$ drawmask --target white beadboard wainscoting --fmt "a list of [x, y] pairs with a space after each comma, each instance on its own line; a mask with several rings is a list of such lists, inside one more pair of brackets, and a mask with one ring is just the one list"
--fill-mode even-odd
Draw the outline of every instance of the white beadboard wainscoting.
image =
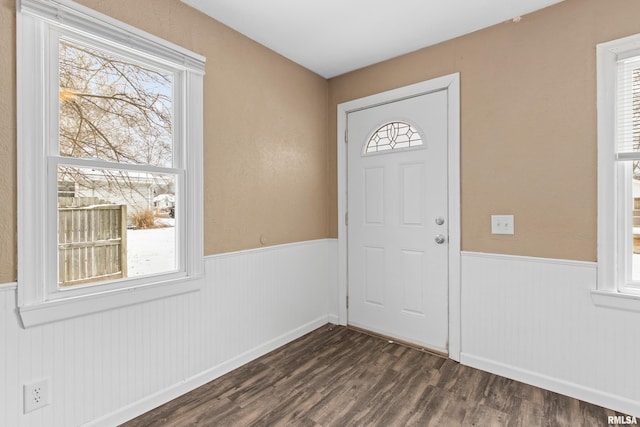
[[[16, 306], [16, 284], [0, 285], [0, 398], [0, 427], [64, 427], [86, 425], [114, 426], [211, 380], [300, 336], [337, 318], [336, 256], [337, 240], [324, 239], [206, 257], [204, 282], [201, 291], [25, 329], [20, 326]], [[22, 385], [43, 378], [50, 378], [51, 405], [31, 413], [23, 414]]]
[[[206, 257], [202, 291], [26, 329], [21, 328], [17, 313], [15, 283], [0, 286], [0, 427], [114, 426], [209, 381], [328, 322], [338, 323], [339, 300], [337, 283], [338, 243], [332, 238]], [[636, 361], [640, 350], [640, 314], [595, 306], [590, 296], [598, 274], [594, 263], [463, 252], [461, 259], [462, 291], [462, 363], [640, 417], [640, 364]], [[29, 414], [23, 414], [22, 384], [49, 377], [51, 384], [51, 405]]]
[[596, 286], [597, 268], [595, 263], [464, 252], [461, 257], [462, 291], [462, 342], [461, 363], [636, 416], [640, 416], [640, 364], [637, 359], [640, 352], [640, 313], [597, 307], [592, 303], [591, 292]]

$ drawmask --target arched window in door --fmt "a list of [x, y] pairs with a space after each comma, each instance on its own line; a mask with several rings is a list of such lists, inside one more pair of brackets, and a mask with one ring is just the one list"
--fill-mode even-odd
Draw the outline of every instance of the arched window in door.
[[395, 121], [383, 125], [374, 131], [367, 144], [365, 150], [365, 154], [377, 153], [383, 151], [411, 148], [423, 145], [423, 141], [421, 136], [417, 129], [405, 122]]

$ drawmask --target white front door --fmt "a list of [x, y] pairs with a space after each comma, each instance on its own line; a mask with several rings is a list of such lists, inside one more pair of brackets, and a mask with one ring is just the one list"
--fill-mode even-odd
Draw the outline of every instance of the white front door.
[[347, 116], [348, 141], [347, 190], [348, 218], [348, 324], [442, 352], [448, 352], [448, 265], [447, 118], [447, 91], [441, 90], [350, 112]]

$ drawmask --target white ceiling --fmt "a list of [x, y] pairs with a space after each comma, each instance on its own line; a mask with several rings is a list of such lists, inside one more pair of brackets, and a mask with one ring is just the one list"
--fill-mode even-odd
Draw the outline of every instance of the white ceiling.
[[531, 12], [562, 1], [558, 0], [337, 0], [181, 0], [184, 2], [280, 54], [326, 78], [332, 77], [460, 36]]

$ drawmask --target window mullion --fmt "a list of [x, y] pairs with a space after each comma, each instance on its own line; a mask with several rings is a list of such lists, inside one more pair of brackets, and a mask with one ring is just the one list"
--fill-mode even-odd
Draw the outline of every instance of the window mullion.
[[161, 167], [145, 164], [141, 165], [137, 164], [119, 163], [100, 160], [58, 156], [49, 156], [50, 162], [54, 162], [57, 164], [62, 164], [70, 166], [75, 166], [87, 168], [96, 168], [114, 170], [132, 171], [135, 172], [161, 174], [179, 174], [183, 172], [182, 168]]
[[615, 157], [615, 161], [623, 162], [630, 161], [640, 161], [640, 152], [627, 152], [623, 153], [616, 153]]
[[45, 213], [46, 226], [44, 240], [46, 250], [45, 254], [44, 275], [45, 281], [43, 285], [46, 299], [51, 295], [58, 291], [58, 204], [58, 187], [57, 170], [58, 164], [49, 160], [47, 163], [47, 191]]
[[184, 168], [185, 166], [186, 150], [184, 125], [185, 119], [185, 107], [186, 103], [185, 92], [185, 77], [183, 72], [174, 72], [174, 78], [173, 91], [172, 95], [174, 100], [172, 113], [173, 115], [174, 125], [172, 131], [174, 148], [173, 151], [172, 166], [175, 168]]
[[632, 162], [617, 162], [616, 168], [617, 172], [617, 180], [616, 190], [617, 196], [616, 217], [616, 228], [617, 242], [616, 246], [617, 272], [616, 288], [619, 290], [623, 287], [631, 280], [632, 274], [632, 266], [633, 258], [632, 254], [633, 242], [633, 225], [632, 210], [630, 209], [633, 199], [631, 183], [632, 169]]

